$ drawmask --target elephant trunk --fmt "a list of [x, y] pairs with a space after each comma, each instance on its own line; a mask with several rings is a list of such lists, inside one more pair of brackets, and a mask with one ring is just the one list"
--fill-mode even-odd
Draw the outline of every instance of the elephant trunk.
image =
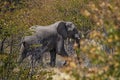
[[75, 40], [77, 44], [78, 47], [80, 47], [80, 35], [79, 34], [75, 34]]

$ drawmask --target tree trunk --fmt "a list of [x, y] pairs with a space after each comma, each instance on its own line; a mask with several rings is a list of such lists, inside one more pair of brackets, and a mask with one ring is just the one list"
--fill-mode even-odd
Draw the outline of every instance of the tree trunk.
[[11, 35], [10, 47], [10, 55], [13, 51], [13, 35]]
[[4, 38], [3, 39], [0, 44], [0, 53], [4, 53], [4, 43], [6, 39], [6, 37]]

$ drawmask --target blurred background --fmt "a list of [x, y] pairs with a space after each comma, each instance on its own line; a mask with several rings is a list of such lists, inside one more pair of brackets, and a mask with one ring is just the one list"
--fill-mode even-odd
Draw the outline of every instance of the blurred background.
[[75, 53], [79, 59], [72, 58], [70, 61], [68, 66], [65, 66], [61, 68], [55, 67], [57, 68], [42, 68], [40, 67], [36, 68], [36, 73], [32, 76], [32, 80], [97, 80], [119, 80], [120, 78], [120, 59], [120, 35], [119, 37], [120, 31], [120, 1], [118, 0], [0, 0], [0, 80], [29, 80], [28, 74], [30, 69], [31, 68], [25, 68], [24, 64], [23, 66], [18, 66], [16, 61], [19, 55], [20, 43], [23, 36], [28, 35], [30, 34], [28, 29], [32, 26], [35, 25], [48, 25], [60, 20], [66, 21], [70, 21], [74, 23], [80, 31], [81, 37], [81, 44], [80, 48], [75, 49]]

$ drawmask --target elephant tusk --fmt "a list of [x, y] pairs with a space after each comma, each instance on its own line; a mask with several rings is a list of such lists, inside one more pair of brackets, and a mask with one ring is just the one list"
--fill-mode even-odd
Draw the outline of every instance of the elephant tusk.
[[80, 39], [79, 35], [77, 34], [75, 34], [75, 38]]

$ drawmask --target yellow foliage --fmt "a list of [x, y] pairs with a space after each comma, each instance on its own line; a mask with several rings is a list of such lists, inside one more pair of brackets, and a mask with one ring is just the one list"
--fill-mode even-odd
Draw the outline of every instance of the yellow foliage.
[[98, 9], [94, 3], [89, 3], [88, 5], [90, 9], [91, 7], [91, 10], [96, 11], [98, 11]]
[[101, 47], [99, 46], [98, 45], [97, 50], [101, 50]]
[[83, 53], [85, 50], [86, 52], [88, 48], [87, 47], [87, 46], [86, 46], [82, 47], [82, 49]]
[[102, 2], [100, 5], [99, 3], [100, 7], [104, 7], [106, 5], [105, 2]]
[[104, 70], [100, 70], [99, 69], [98, 74], [100, 74], [100, 75], [104, 73]]
[[8, 58], [9, 55], [5, 53], [0, 55], [0, 60], [4, 60]]
[[96, 49], [97, 48], [92, 48], [90, 51], [90, 53], [94, 53]]
[[90, 33], [90, 38], [93, 39], [97, 39], [95, 38], [101, 39], [102, 37], [101, 33], [97, 31], [94, 30], [94, 31]]
[[99, 21], [101, 26], [102, 24], [103, 26], [103, 20], [101, 19]]
[[108, 42], [110, 43], [114, 41], [113, 40], [112, 38], [108, 38]]
[[87, 17], [91, 15], [89, 11], [88, 10], [84, 10], [84, 11], [83, 15], [87, 16]]
[[113, 9], [113, 6], [111, 4], [107, 3], [108, 8]]
[[115, 37], [115, 40], [119, 40], [120, 38], [119, 39], [118, 35], [113, 36]]
[[93, 17], [92, 17], [95, 22], [98, 22], [98, 18], [99, 19], [97, 15], [93, 15]]
[[100, 56], [97, 58], [101, 61], [104, 61], [104, 58], [101, 56]]
[[100, 26], [100, 22], [96, 22], [98, 23], [95, 25]]
[[75, 63], [76, 62], [70, 62], [70, 67], [75, 68], [77, 67]]
[[77, 49], [78, 48], [78, 44], [76, 42], [73, 46], [74, 49]]
[[95, 67], [91, 68], [89, 68], [88, 71], [88, 73], [97, 73], [98, 71], [99, 70]]
[[118, 66], [119, 68], [119, 63], [117, 61], [115, 64], [116, 69]]
[[18, 68], [14, 68], [13, 71], [15, 73], [17, 73], [21, 70]]
[[82, 39], [80, 42], [80, 45], [83, 45], [84, 43], [84, 41]]
[[104, 66], [103, 69], [106, 73], [107, 70], [108, 72], [109, 66]]

